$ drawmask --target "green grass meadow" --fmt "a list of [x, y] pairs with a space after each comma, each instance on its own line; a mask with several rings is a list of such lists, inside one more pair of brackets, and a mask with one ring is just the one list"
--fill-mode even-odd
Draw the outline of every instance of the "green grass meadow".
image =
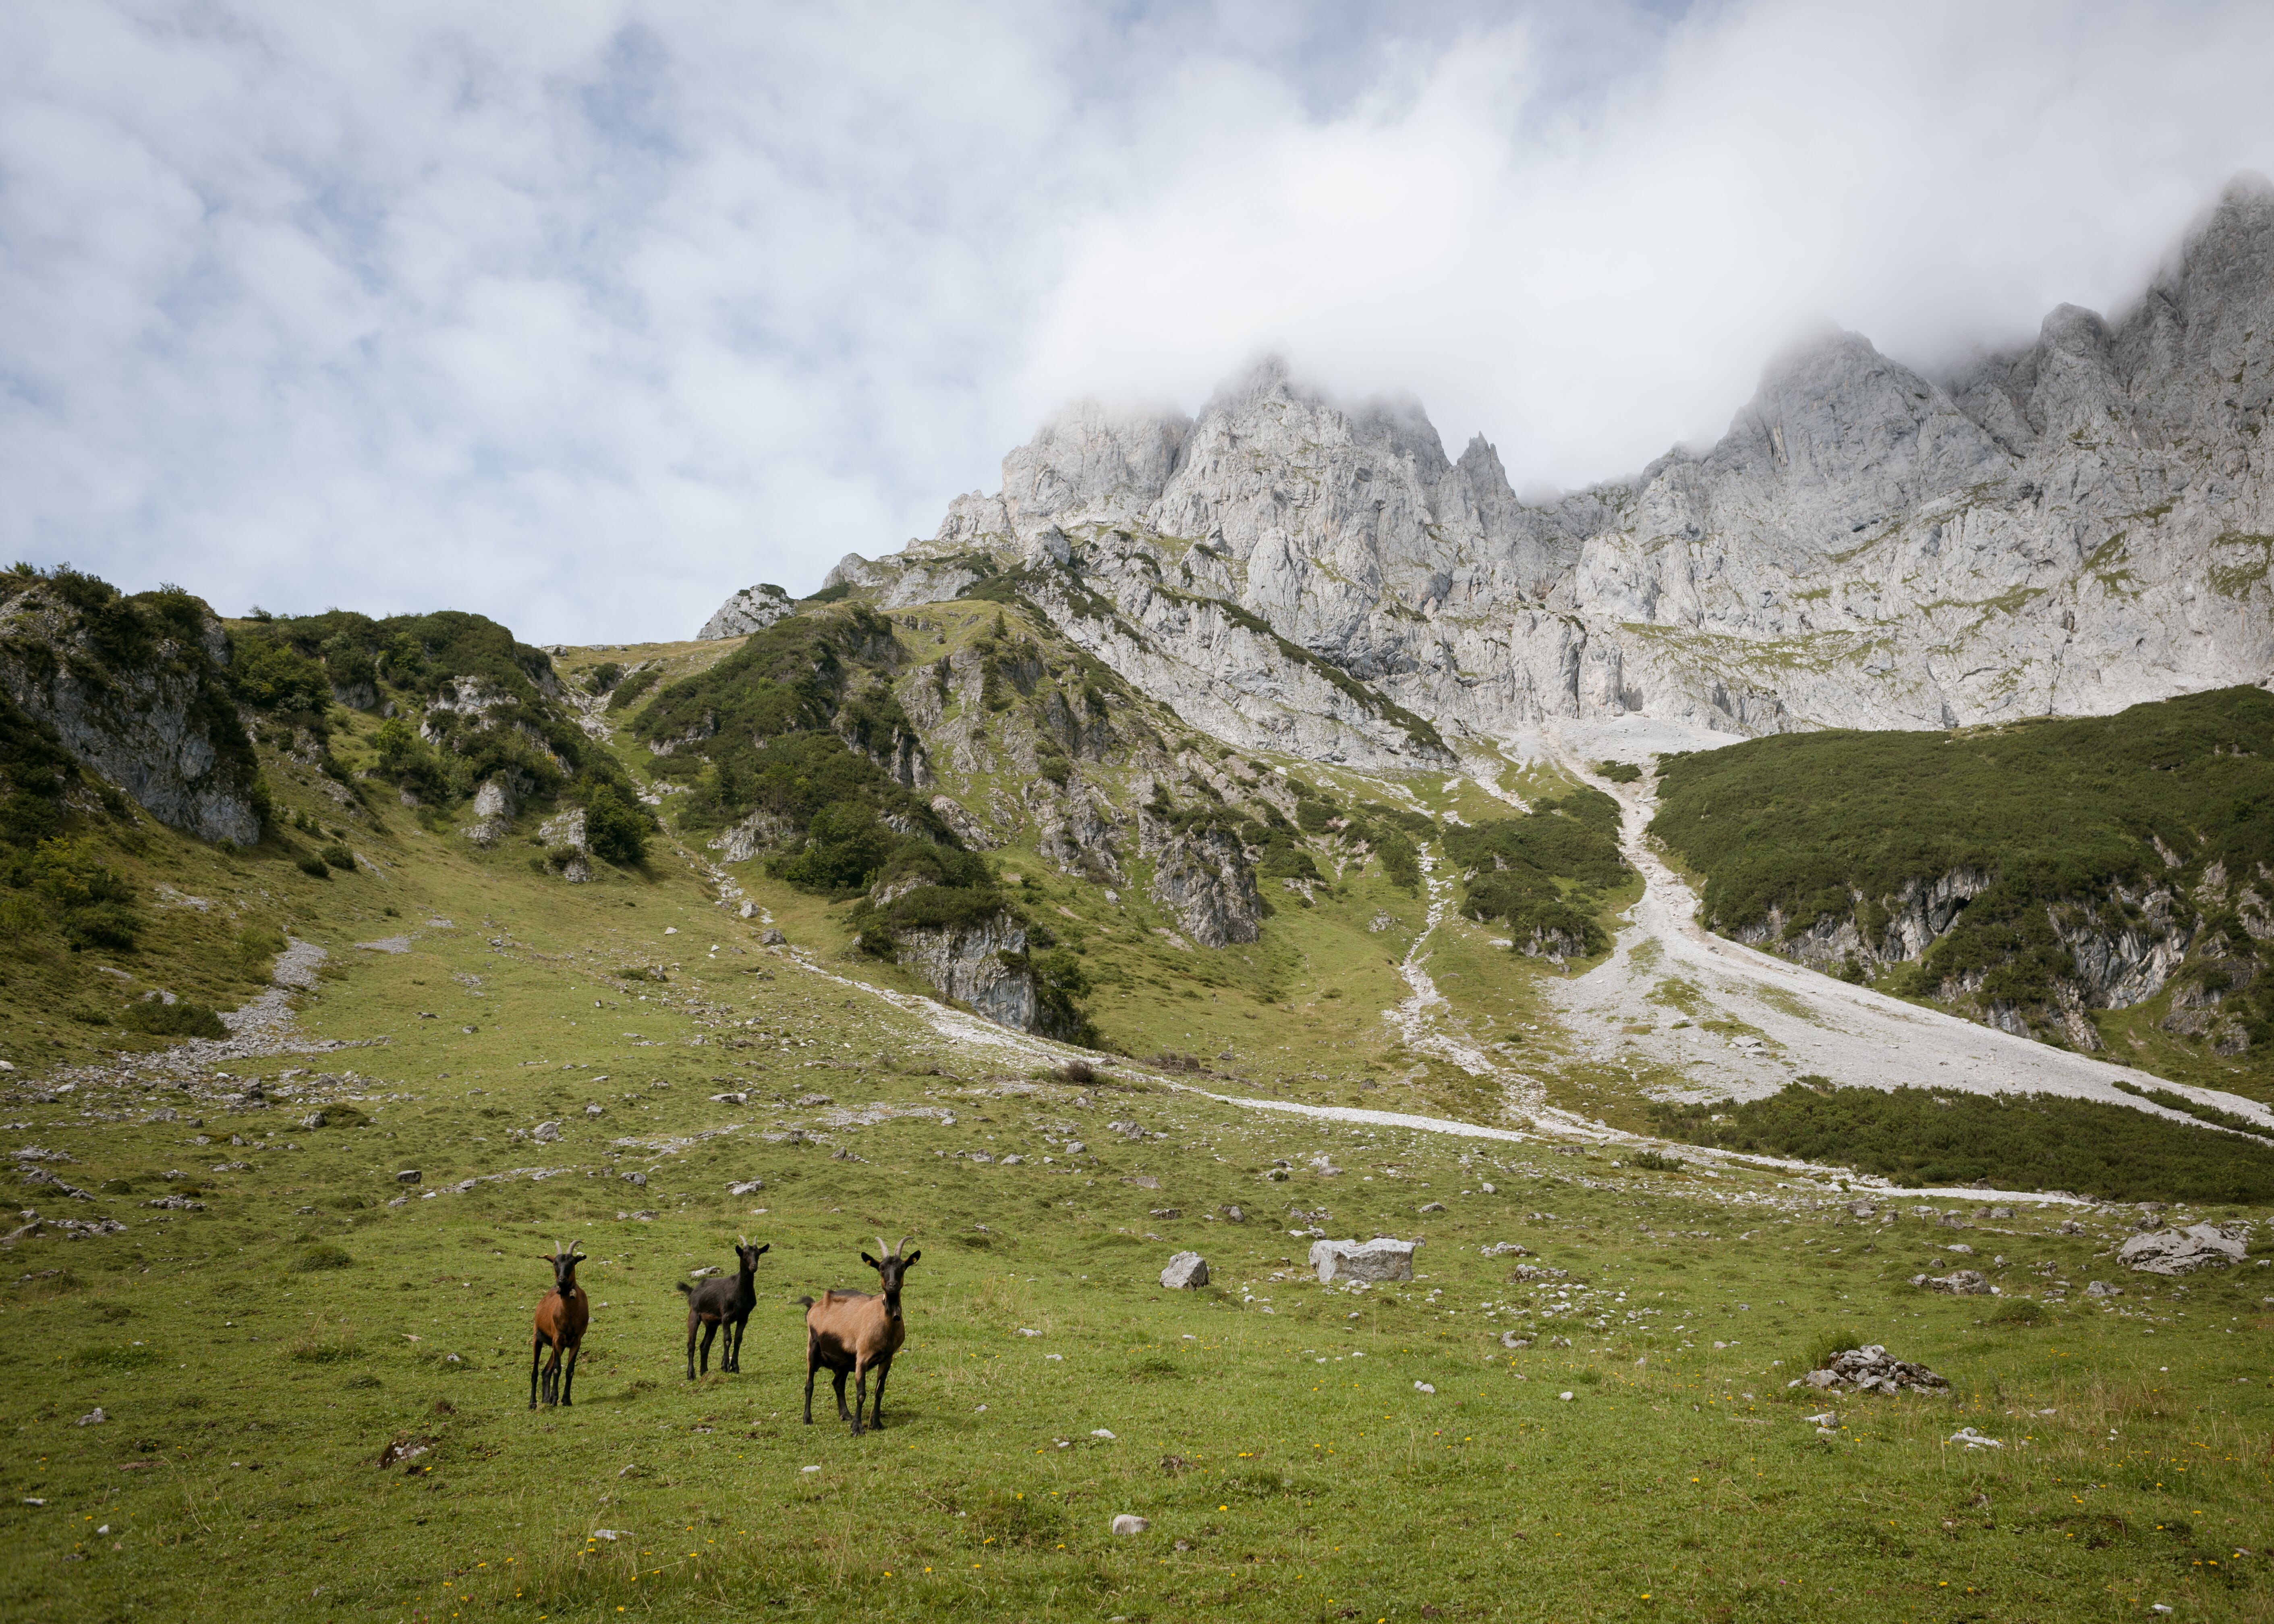
[[[7, 1617], [611, 1620], [621, 1616], [1383, 1619], [1433, 1617], [2042, 1619], [2268, 1616], [2269, 1275], [2255, 1268], [2083, 1299], [2132, 1214], [2054, 1207], [1995, 1220], [1948, 1199], [1857, 1219], [1840, 1190], [1762, 1175], [1639, 1169], [1536, 1139], [1492, 1140], [1249, 1111], [1130, 1071], [1076, 1088], [1006, 1050], [990, 1055], [778, 950], [667, 879], [649, 888], [523, 889], [397, 955], [364, 951], [302, 1016], [311, 1035], [388, 1044], [260, 1061], [193, 1087], [86, 1083], [54, 1104], [11, 1106], [19, 1138], [75, 1157], [56, 1169], [132, 1221], [124, 1236], [19, 1244], [6, 1291]], [[877, 1233], [921, 1249], [882, 1432], [851, 1438], [819, 1383], [817, 1425], [804, 1427], [799, 1294], [862, 1281]], [[742, 1232], [769, 1241], [741, 1376], [685, 1380], [680, 1280]], [[528, 1410], [528, 1317], [550, 1277], [538, 1254], [581, 1238], [594, 1312], [571, 1409]], [[1833, 1398], [1785, 1386], [1826, 1349], [1876, 1341], [1949, 1377], [1951, 1397]], [[1415, 1281], [1357, 1292], [1311, 1280], [1300, 1211], [1330, 1235], [1425, 1237]], [[2008, 1299], [1940, 1297], [1904, 1283], [1969, 1244]], [[1154, 1276], [1184, 1246], [1209, 1258], [1209, 1288], [1163, 1292]], [[354, 1105], [369, 1126], [298, 1126], [325, 1100]], [[192, 1187], [205, 1211], [151, 1211], [128, 1202]], [[1969, 1424], [2003, 1443], [1975, 1451], [1946, 1440]], [[615, 974], [633, 963], [667, 966], [666, 983]], [[1137, 1538], [1107, 1532], [1123, 1511], [1151, 1520]], [[556, 1142], [513, 1139], [544, 1120], [563, 1124]], [[256, 1075], [272, 1104], [228, 1103]]]

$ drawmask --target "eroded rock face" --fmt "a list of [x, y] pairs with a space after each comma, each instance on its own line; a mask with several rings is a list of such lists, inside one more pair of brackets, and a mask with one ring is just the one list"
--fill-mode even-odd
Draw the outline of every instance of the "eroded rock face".
[[1257, 940], [1261, 907], [1253, 873], [1235, 838], [1221, 831], [1211, 830], [1171, 837], [1156, 849], [1151, 891], [1154, 898], [1175, 915], [1186, 936], [1204, 946], [1214, 948]]
[[1633, 477], [1535, 504], [1517, 500], [1491, 446], [1477, 439], [1455, 460], [1411, 401], [1336, 404], [1270, 362], [1229, 383], [1192, 419], [1072, 407], [1005, 459], [1002, 492], [958, 498], [934, 538], [884, 560], [848, 557], [832, 578], [875, 588], [893, 605], [951, 596], [971, 583], [974, 552], [1029, 572], [1023, 586], [1072, 636], [1134, 685], [1228, 741], [1378, 768], [1442, 760], [1441, 729], [1502, 733], [1540, 718], [1650, 714], [1744, 734], [1820, 726], [1939, 727], [2044, 714], [2104, 714], [2142, 701], [2260, 679], [2274, 663], [2274, 492], [2260, 437], [2274, 396], [2274, 188], [2238, 179], [2135, 306], [2112, 321], [2067, 305], [2048, 315], [2036, 342], [1932, 378], [1881, 355], [1862, 335], [1835, 333], [1776, 359], [1716, 446], [1671, 453]]
[[697, 633], [697, 640], [719, 640], [748, 635], [764, 629], [794, 613], [794, 604], [783, 589], [767, 583], [742, 589], [730, 596]]
[[145, 635], [130, 644], [99, 635], [74, 598], [111, 590], [99, 583], [43, 581], [9, 596], [0, 606], [0, 687], [27, 714], [49, 726], [72, 756], [132, 797], [162, 822], [208, 840], [252, 845], [260, 839], [261, 822], [257, 761], [230, 697], [223, 671], [229, 648], [222, 626], [207, 605], [192, 598], [170, 599], [163, 613], [142, 610], [154, 593], [105, 612], [139, 621]]

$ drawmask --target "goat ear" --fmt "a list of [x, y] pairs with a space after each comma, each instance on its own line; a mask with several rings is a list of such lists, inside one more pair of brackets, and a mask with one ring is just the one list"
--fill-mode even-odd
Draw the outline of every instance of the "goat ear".
[[872, 1267], [881, 1270], [881, 1266], [877, 1259], [865, 1252], [861, 1254], [862, 1261]]
[[759, 1244], [756, 1249], [752, 1256], [762, 1256], [771, 1250], [771, 1243]]
[[918, 1261], [921, 1256], [921, 1249], [908, 1253], [901, 1259], [901, 1265], [903, 1269], [912, 1267]]

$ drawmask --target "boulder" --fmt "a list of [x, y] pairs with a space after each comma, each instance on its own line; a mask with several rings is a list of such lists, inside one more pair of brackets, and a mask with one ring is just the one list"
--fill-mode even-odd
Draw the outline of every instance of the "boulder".
[[1175, 1253], [1159, 1277], [1161, 1287], [1171, 1289], [1188, 1289], [1206, 1285], [1209, 1279], [1209, 1266], [1198, 1252], [1185, 1251]]
[[2120, 1261], [2135, 1271], [2169, 1275], [2186, 1274], [2205, 1267], [2225, 1267], [2244, 1262], [2247, 1250], [2243, 1240], [2212, 1224], [2200, 1223], [2180, 1230], [2165, 1229], [2134, 1236], [2124, 1243], [2119, 1252]]
[[1321, 1239], [1312, 1244], [1308, 1259], [1321, 1283], [1341, 1281], [1368, 1283], [1412, 1280], [1412, 1252], [1420, 1243], [1379, 1237], [1368, 1241]]
[[1110, 1527], [1112, 1534], [1118, 1536], [1133, 1536], [1144, 1533], [1150, 1527], [1148, 1519], [1131, 1514], [1120, 1514], [1112, 1518]]
[[561, 1138], [561, 1125], [556, 1120], [539, 1123], [532, 1131], [532, 1138], [538, 1142], [555, 1142]]

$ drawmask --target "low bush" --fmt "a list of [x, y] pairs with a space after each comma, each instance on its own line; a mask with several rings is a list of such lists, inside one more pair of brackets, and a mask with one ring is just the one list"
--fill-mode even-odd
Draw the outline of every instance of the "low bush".
[[343, 1248], [330, 1243], [320, 1243], [306, 1246], [294, 1255], [289, 1265], [290, 1269], [296, 1273], [319, 1272], [351, 1267], [354, 1259]]

